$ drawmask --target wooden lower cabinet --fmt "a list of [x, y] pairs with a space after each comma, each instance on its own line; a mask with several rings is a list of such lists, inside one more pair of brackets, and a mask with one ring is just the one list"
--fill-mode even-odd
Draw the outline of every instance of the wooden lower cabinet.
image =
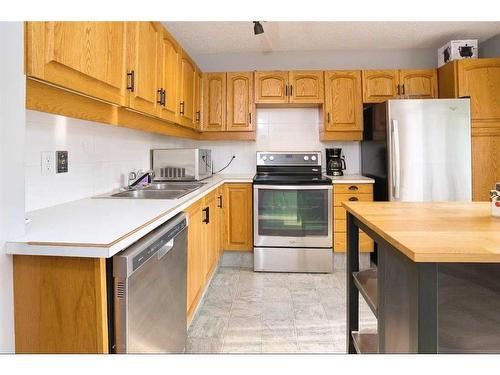
[[[365, 183], [366, 184], [335, 184], [333, 190], [333, 252], [346, 252], [347, 248], [346, 217], [346, 210], [342, 206], [342, 202], [349, 201], [373, 201], [373, 185]], [[366, 234], [360, 231], [360, 238], [359, 240], [361, 252], [372, 252], [374, 249], [374, 242]]]
[[253, 251], [253, 214], [252, 183], [228, 183], [224, 185], [224, 213], [225, 217], [224, 230], [224, 250], [229, 251]]
[[188, 216], [188, 243], [187, 266], [187, 305], [188, 323], [192, 319], [201, 298], [219, 261], [222, 254], [222, 227], [223, 215], [221, 206], [222, 189], [222, 185], [194, 203], [185, 210]]
[[204, 261], [205, 257], [202, 231], [203, 233], [203, 214], [202, 210], [203, 206], [203, 199], [201, 199], [189, 206], [186, 212], [188, 216], [188, 239], [187, 262], [187, 307], [188, 321], [190, 321], [195, 310], [202, 293], [205, 279], [204, 270]]
[[15, 353], [108, 353], [107, 297], [106, 292], [106, 259], [96, 258], [41, 256], [15, 255], [13, 260], [15, 329]]

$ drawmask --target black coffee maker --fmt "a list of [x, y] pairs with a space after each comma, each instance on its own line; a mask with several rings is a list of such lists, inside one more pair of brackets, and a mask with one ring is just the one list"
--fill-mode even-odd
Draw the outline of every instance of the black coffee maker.
[[326, 161], [327, 175], [336, 176], [342, 176], [343, 172], [346, 168], [346, 164], [344, 156], [342, 156], [342, 148], [326, 148]]

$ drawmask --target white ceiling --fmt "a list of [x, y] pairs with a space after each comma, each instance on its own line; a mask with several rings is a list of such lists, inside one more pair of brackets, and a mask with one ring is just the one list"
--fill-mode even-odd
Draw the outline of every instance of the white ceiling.
[[477, 39], [482, 42], [495, 35], [500, 33], [500, 22], [263, 22], [265, 33], [257, 36], [253, 35], [253, 22], [162, 22], [189, 53], [195, 55], [204, 54], [240, 52], [285, 51], [311, 51], [349, 49], [391, 49], [414, 48], [438, 48], [449, 40], [458, 39]]

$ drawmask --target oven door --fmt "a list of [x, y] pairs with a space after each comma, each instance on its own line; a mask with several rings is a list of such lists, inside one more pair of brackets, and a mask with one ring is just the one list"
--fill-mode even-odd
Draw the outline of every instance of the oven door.
[[265, 246], [274, 247], [301, 247], [332, 248], [332, 185], [254, 185], [254, 246], [259, 247]]

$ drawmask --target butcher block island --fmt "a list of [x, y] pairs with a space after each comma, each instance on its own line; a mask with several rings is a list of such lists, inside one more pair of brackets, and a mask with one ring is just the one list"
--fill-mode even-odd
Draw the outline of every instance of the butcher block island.
[[[500, 353], [500, 228], [500, 219], [491, 216], [489, 202], [428, 202], [424, 203], [382, 202], [343, 202], [347, 212], [348, 255], [347, 262], [347, 340], [349, 353]], [[358, 246], [360, 229], [375, 241], [377, 250], [376, 267], [360, 271]], [[366, 332], [359, 330], [359, 296], [360, 292], [377, 318], [377, 332]]]

